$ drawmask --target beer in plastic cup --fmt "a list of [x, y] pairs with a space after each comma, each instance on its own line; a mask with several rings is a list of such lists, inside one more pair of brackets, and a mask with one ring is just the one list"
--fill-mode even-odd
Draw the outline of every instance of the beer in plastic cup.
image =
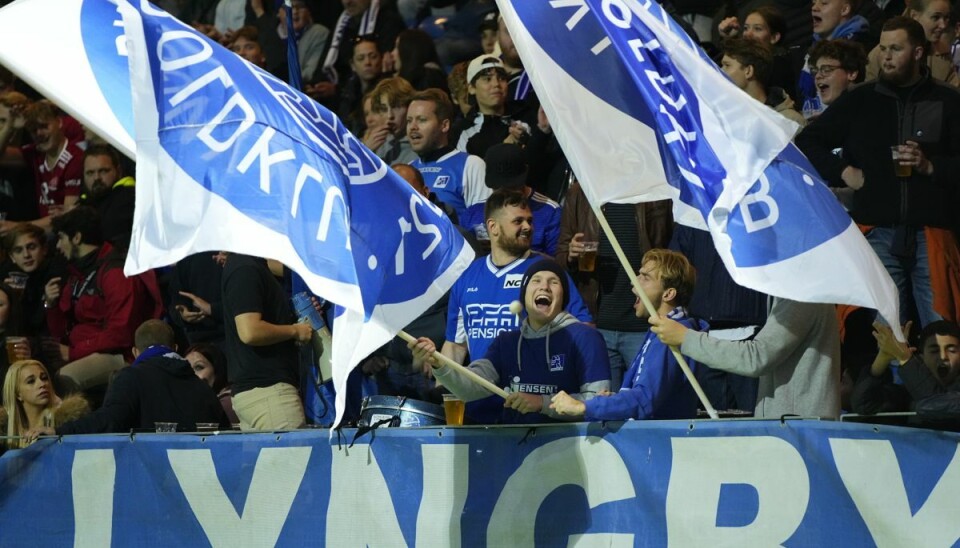
[[446, 425], [457, 426], [463, 425], [465, 406], [465, 402], [453, 394], [445, 393], [443, 396], [444, 407], [446, 420]]
[[583, 250], [578, 259], [578, 267], [580, 271], [588, 272], [592, 272], [595, 270], [599, 242], [582, 242]]
[[891, 153], [896, 175], [898, 177], [910, 177], [912, 174], [912, 165], [900, 165], [901, 152], [899, 150], [899, 146], [891, 146]]
[[8, 336], [6, 339], [6, 350], [9, 364], [11, 364], [21, 359], [18, 355], [16, 349], [16, 345], [23, 343], [27, 343], [27, 338], [19, 336]]

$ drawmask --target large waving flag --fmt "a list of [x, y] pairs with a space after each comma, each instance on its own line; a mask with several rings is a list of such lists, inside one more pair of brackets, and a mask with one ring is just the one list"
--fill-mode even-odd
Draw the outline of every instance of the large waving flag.
[[545, 110], [590, 202], [639, 202], [672, 197], [678, 222], [710, 230], [718, 251], [734, 280], [746, 287], [797, 301], [851, 304], [877, 309], [893, 327], [899, 324], [897, 289], [874, 252], [804, 156], [789, 142], [796, 125], [735, 87], [656, 2], [631, 0], [498, 0], [501, 12]]
[[[356, 364], [443, 295], [473, 258], [472, 250], [440, 210], [423, 198], [347, 131], [337, 117], [302, 94], [145, 2], [111, 4], [105, 0], [23, 0], [0, 12], [0, 34], [15, 30], [24, 57], [32, 55], [26, 37], [42, 34], [43, 40], [58, 42], [60, 51], [85, 51], [87, 56], [67, 56], [93, 74], [81, 87], [68, 79], [43, 81], [42, 91], [119, 144], [130, 138], [129, 113], [134, 113], [137, 171], [137, 198], [132, 241], [125, 268], [127, 275], [172, 263], [191, 253], [220, 249], [277, 259], [301, 275], [313, 292], [345, 308], [335, 326], [333, 347], [334, 382], [338, 390], [338, 423], [341, 416], [347, 375]], [[33, 83], [43, 79], [35, 71], [58, 73], [57, 67], [18, 60], [17, 71]], [[63, 36], [40, 31], [50, 12], [74, 23]], [[86, 114], [87, 100], [110, 110], [106, 125]], [[0, 42], [5, 61], [17, 56]], [[114, 36], [101, 36], [113, 28]]]

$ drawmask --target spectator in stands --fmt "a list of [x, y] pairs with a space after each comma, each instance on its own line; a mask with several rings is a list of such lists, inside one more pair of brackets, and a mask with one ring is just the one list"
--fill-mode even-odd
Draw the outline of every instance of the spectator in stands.
[[[7, 212], [6, 220], [0, 220], [0, 232], [7, 230], [13, 223], [37, 218], [37, 200], [34, 189], [32, 168], [20, 160], [21, 150], [25, 136], [23, 129], [24, 120], [22, 114], [23, 110], [30, 102], [26, 95], [12, 90], [0, 93], [0, 144], [6, 143], [6, 149], [0, 148], [0, 211]], [[9, 77], [12, 84], [13, 78], [12, 73]], [[3, 161], [7, 157], [11, 162]], [[0, 72], [4, 71], [0, 66]], [[4, 76], [0, 74], [0, 80]]]
[[[611, 380], [613, 387], [619, 387], [630, 364], [639, 351], [649, 327], [644, 317], [638, 317], [634, 307], [636, 300], [630, 278], [622, 266], [606, 233], [601, 231], [599, 223], [579, 183], [575, 183], [568, 192], [561, 218], [561, 224], [556, 256], [558, 261], [566, 266], [597, 321], [597, 328], [604, 337], [611, 367]], [[600, 207], [630, 265], [640, 265], [643, 255], [653, 248], [665, 248], [669, 243], [673, 227], [672, 206], [669, 200], [635, 204], [606, 204]], [[579, 265], [585, 242], [598, 242], [595, 262], [591, 270], [580, 270]]]
[[[500, 332], [520, 328], [520, 323], [509, 309], [510, 303], [517, 298], [523, 271], [541, 256], [532, 252], [530, 248], [533, 231], [533, 215], [522, 193], [502, 188], [492, 193], [485, 205], [486, 226], [492, 250], [489, 255], [475, 260], [451, 288], [445, 337], [441, 352], [459, 363], [464, 363], [468, 354], [473, 357], [484, 356], [493, 340]], [[570, 283], [568, 312], [584, 322], [591, 322], [592, 318], [575, 288]], [[481, 421], [492, 421], [490, 402], [472, 407], [468, 404], [468, 414]]]
[[[526, 200], [533, 215], [535, 228], [530, 247], [535, 251], [553, 256], [556, 252], [560, 229], [561, 208], [556, 202], [535, 191], [526, 183], [528, 171], [526, 155], [519, 146], [512, 144], [498, 144], [489, 148], [483, 161], [486, 165], [485, 180], [486, 186], [493, 190], [508, 189], [521, 192]], [[486, 222], [483, 202], [468, 207], [461, 220], [462, 226], [479, 234], [485, 226]]]
[[385, 141], [375, 152], [383, 161], [389, 165], [396, 163], [411, 163], [416, 160], [416, 153], [412, 150], [411, 145], [406, 133], [407, 110], [415, 91], [407, 81], [399, 77], [392, 77], [380, 81], [372, 92], [372, 105], [374, 109], [387, 113], [387, 122], [390, 132]]
[[[305, 80], [310, 79], [318, 83], [316, 89], [318, 96], [324, 99], [334, 96], [337, 92], [337, 86], [349, 75], [351, 50], [349, 46], [357, 36], [374, 35], [378, 37], [379, 51], [383, 53], [390, 52], [395, 45], [396, 38], [406, 26], [394, 3], [377, 0], [342, 0], [343, 10], [332, 30], [332, 39], [318, 73], [312, 75], [304, 74]], [[388, 68], [392, 68], [392, 62], [385, 62]]]
[[[250, 0], [248, 6], [248, 17], [246, 21], [256, 29], [256, 40], [265, 59], [264, 69], [283, 81], [287, 81], [289, 77], [289, 69], [287, 59], [287, 46], [285, 41], [280, 38], [278, 31], [278, 18], [274, 3], [267, 0]], [[238, 31], [237, 36], [242, 35]], [[248, 33], [247, 38], [251, 38]]]
[[266, 70], [266, 57], [258, 40], [259, 36], [256, 27], [252, 26], [245, 26], [237, 30], [232, 41], [228, 47], [235, 53], [255, 66], [262, 68]]
[[23, 109], [23, 126], [32, 137], [33, 143], [13, 150], [7, 146], [17, 123], [16, 116], [9, 118], [6, 128], [0, 128], [0, 151], [5, 151], [1, 162], [33, 166], [40, 218], [32, 222], [45, 229], [49, 228], [51, 217], [73, 207], [79, 199], [82, 186], [82, 150], [65, 136], [60, 116], [53, 104], [45, 100], [32, 104]]
[[350, 76], [340, 87], [340, 102], [337, 111], [338, 115], [354, 130], [357, 135], [362, 134], [364, 109], [363, 104], [364, 98], [376, 85], [382, 78], [382, 57], [377, 45], [376, 37], [371, 36], [360, 36], [354, 41], [350, 64], [351, 72]]
[[426, 32], [416, 29], [409, 29], [401, 32], [398, 36], [392, 54], [396, 75], [408, 81], [416, 91], [421, 91], [431, 88], [437, 88], [448, 92], [446, 75], [441, 66], [433, 40]]
[[134, 429], [154, 431], [156, 422], [172, 422], [177, 424], [177, 431], [197, 431], [197, 423], [215, 423], [224, 428], [229, 428], [219, 401], [210, 387], [195, 375], [188, 361], [177, 354], [173, 330], [161, 320], [148, 320], [137, 328], [133, 353], [136, 357], [134, 365], [119, 372], [111, 383], [102, 407], [84, 417], [55, 426], [34, 427], [26, 435], [28, 442], [40, 435], [61, 435], [127, 432]]
[[469, 101], [470, 96], [466, 79], [467, 70], [469, 62], [461, 62], [454, 66], [448, 75], [447, 81], [451, 100], [458, 108], [460, 114], [456, 118], [457, 121], [470, 113], [472, 106]]
[[[527, 315], [519, 330], [503, 331], [493, 340], [481, 359], [474, 359], [468, 368], [508, 392], [498, 423], [530, 423], [553, 422], [563, 418], [550, 408], [550, 397], [559, 392], [567, 392], [582, 401], [609, 390], [609, 369], [601, 336], [591, 327], [580, 322], [566, 311], [571, 290], [568, 276], [559, 264], [548, 258], [535, 260], [525, 271], [520, 282], [519, 297]], [[415, 369], [421, 369], [426, 362], [433, 368], [433, 375], [452, 392], [465, 401], [480, 400], [489, 396], [489, 392], [464, 376], [458, 369], [444, 365], [432, 356], [436, 349], [431, 339], [424, 337], [411, 344]]]
[[650, 319], [651, 329], [665, 344], [678, 347], [683, 354], [708, 367], [759, 379], [758, 396], [755, 416], [759, 418], [779, 418], [785, 415], [798, 415], [808, 417], [838, 418], [840, 410], [840, 353], [839, 332], [835, 306], [827, 304], [803, 303], [774, 297], [765, 324], [751, 341], [726, 341], [713, 338], [706, 333], [694, 331], [670, 318], [660, 317]]
[[749, 12], [742, 25], [735, 15], [722, 20], [718, 28], [719, 34], [725, 39], [741, 36], [746, 39], [753, 40], [770, 47], [773, 57], [769, 85], [780, 88], [789, 94], [795, 92], [797, 75], [793, 67], [793, 62], [787, 50], [783, 45], [783, 38], [787, 35], [788, 29], [787, 21], [783, 14], [775, 5], [762, 5]]
[[79, 418], [90, 412], [89, 403], [80, 395], [72, 395], [61, 399], [56, 393], [50, 374], [41, 362], [34, 360], [21, 360], [13, 363], [5, 373], [3, 387], [3, 406], [0, 410], [0, 426], [4, 435], [13, 438], [6, 441], [5, 445], [10, 448], [22, 448], [33, 442], [26, 434], [33, 429], [44, 427], [50, 428]]
[[[59, 253], [48, 253], [46, 233], [40, 227], [26, 223], [18, 223], [4, 235], [4, 246], [16, 270], [27, 275], [26, 285], [20, 294], [20, 302], [23, 313], [23, 331], [27, 336], [34, 337], [48, 334], [47, 317], [43, 304], [46, 284], [54, 277], [62, 277], [66, 271], [66, 262]], [[12, 280], [8, 277], [5, 281], [8, 285]]]
[[[612, 394], [599, 393], [599, 397], [585, 402], [574, 398], [562, 391], [553, 397], [550, 407], [562, 415], [591, 420], [664, 419], [691, 419], [696, 417], [698, 400], [695, 392], [670, 349], [647, 331], [644, 341], [627, 372], [619, 392]], [[664, 249], [654, 249], [645, 253], [638, 274], [639, 287], [654, 306], [658, 315], [670, 318], [693, 330], [703, 331], [708, 327], [704, 322], [688, 317], [685, 308], [693, 292], [696, 276], [694, 268], [682, 254]], [[635, 306], [637, 317], [648, 317], [649, 313], [643, 303], [638, 299]], [[688, 358], [687, 363], [694, 374], [698, 373], [699, 368], [696, 362]]]
[[485, 184], [486, 165], [482, 159], [458, 150], [449, 144], [449, 138], [454, 112], [454, 108], [446, 93], [439, 89], [432, 88], [413, 95], [407, 113], [406, 131], [411, 147], [418, 157], [411, 165], [420, 172], [427, 187], [442, 201], [452, 207], [456, 211], [457, 222], [465, 216], [469, 207], [477, 206], [481, 208], [491, 191]]
[[[813, 0], [811, 12], [813, 19], [813, 43], [826, 39], [849, 39], [863, 44], [867, 50], [877, 43], [870, 33], [870, 23], [864, 16], [856, 14], [861, 0]], [[823, 111], [823, 105], [820, 103], [813, 75], [810, 70], [809, 55], [807, 53], [802, 62], [798, 80], [798, 101], [801, 106], [801, 112], [808, 120], [817, 116]]]
[[[930, 44], [930, 50], [927, 54], [926, 64], [932, 79], [946, 83], [955, 87], [960, 85], [960, 79], [953, 64], [949, 45], [941, 44], [941, 38], [950, 22], [951, 12], [951, 6], [949, 0], [911, 0], [909, 4], [906, 15], [919, 22], [923, 28], [926, 38]], [[880, 76], [883, 56], [878, 46], [869, 52], [866, 74], [866, 81], [874, 81]]]
[[867, 58], [862, 46], [858, 43], [843, 39], [836, 40], [823, 40], [818, 42], [811, 47], [809, 53], [810, 70], [814, 77], [820, 100], [825, 108], [832, 104], [854, 84], [862, 82], [865, 74]]
[[531, 81], [524, 68], [515, 44], [501, 15], [498, 19], [498, 41], [501, 53], [500, 58], [508, 78], [507, 95], [507, 100], [518, 104], [513, 113], [519, 117], [533, 118], [540, 103], [533, 89]]
[[[741, 286], [734, 282], [717, 252], [711, 235], [705, 231], [678, 224], [674, 230], [670, 247], [684, 254], [697, 271], [697, 283], [688, 306], [689, 313], [694, 317], [706, 320], [709, 324], [708, 335], [719, 340], [736, 341], [751, 340], [764, 325], [767, 315], [767, 295]], [[697, 377], [705, 393], [715, 409], [724, 410], [734, 409], [752, 412], [756, 407], [758, 383], [757, 377], [750, 377], [708, 367], [700, 367]]]
[[[865, 236], [899, 288], [901, 321], [910, 319], [911, 305], [915, 306], [922, 327], [937, 320], [957, 318], [954, 274], [949, 266], [960, 254], [955, 237], [951, 231], [956, 220], [953, 204], [957, 195], [960, 153], [960, 142], [954, 136], [960, 134], [960, 95], [950, 88], [938, 85], [922, 69], [926, 40], [921, 23], [906, 17], [894, 17], [884, 24], [880, 45], [885, 57], [880, 79], [857, 87], [846, 93], [796, 138], [797, 144], [832, 186], [854, 189], [850, 214], [857, 223], [871, 227]], [[895, 146], [900, 157], [898, 166], [892, 165], [890, 148]], [[843, 148], [843, 158], [832, 153], [835, 148]], [[909, 168], [900, 176], [895, 169]]]
[[186, 257], [174, 265], [167, 279], [168, 302], [174, 306], [170, 314], [171, 320], [181, 328], [189, 344], [208, 343], [223, 345], [225, 338], [221, 303], [222, 265], [217, 261], [218, 256], [207, 252], [201, 252]]
[[494, 11], [486, 14], [482, 19], [479, 28], [481, 45], [483, 54], [489, 55], [493, 54], [498, 44], [499, 22], [499, 14]]
[[159, 318], [163, 309], [155, 274], [152, 270], [130, 278], [123, 274], [124, 255], [116, 252], [111, 244], [104, 242], [100, 234], [100, 221], [96, 211], [88, 206], [79, 206], [53, 220], [53, 231], [57, 236], [57, 247], [70, 263], [66, 282], [58, 277], [52, 278], [45, 287], [45, 304], [49, 329], [53, 336], [70, 341], [63, 359], [69, 362], [58, 371], [58, 378], [65, 393], [83, 391], [106, 384], [114, 372], [126, 366], [133, 345], [135, 327], [149, 319]]
[[879, 344], [879, 353], [871, 371], [862, 375], [873, 392], [860, 400], [860, 412], [877, 412], [885, 410], [882, 394], [877, 393], [880, 384], [876, 378], [886, 374], [886, 365], [895, 359], [900, 365], [900, 378], [913, 401], [917, 402], [936, 395], [960, 392], [960, 329], [955, 322], [940, 321], [929, 324], [921, 333], [919, 354], [912, 352], [907, 344], [896, 340], [888, 326], [874, 323], [875, 330], [874, 334]]
[[773, 62], [773, 55], [768, 47], [754, 40], [743, 38], [730, 38], [723, 43], [723, 57], [721, 63], [721, 68], [734, 84], [756, 100], [772, 108], [786, 118], [798, 123], [801, 128], [805, 123], [804, 117], [794, 109], [794, 102], [783, 89], [769, 86]]
[[362, 142], [371, 150], [376, 151], [384, 144], [391, 133], [390, 127], [388, 123], [389, 115], [389, 110], [381, 109], [378, 104], [375, 108], [373, 100], [373, 91], [364, 96], [363, 103], [364, 125], [362, 136]]
[[129, 246], [133, 223], [135, 200], [134, 178], [123, 173], [119, 154], [112, 146], [104, 144], [95, 144], [87, 147], [83, 161], [83, 176], [84, 192], [79, 203], [93, 207], [99, 213], [102, 237], [120, 252], [125, 252]]
[[268, 269], [265, 260], [244, 255], [228, 253], [222, 279], [222, 302], [226, 336], [226, 353], [228, 357], [228, 374], [232, 383], [234, 410], [239, 418], [242, 430], [297, 429], [305, 423], [304, 410], [298, 391], [298, 345], [312, 341], [313, 330], [309, 323], [295, 323], [295, 316], [288, 297], [280, 284]]
[[0, 353], [0, 378], [2, 378], [10, 364], [9, 350], [14, 351], [16, 360], [30, 359], [32, 353], [32, 349], [29, 341], [6, 345], [8, 337], [23, 337], [22, 318], [17, 292], [5, 283], [0, 283], [0, 340], [4, 341], [6, 350]]
[[226, 358], [222, 350], [214, 344], [205, 343], [191, 345], [184, 353], [184, 357], [189, 363], [195, 374], [211, 388], [217, 396], [228, 421], [232, 424], [239, 424], [239, 420], [233, 410], [232, 393], [227, 373], [227, 367]]
[[522, 144], [530, 134], [529, 125], [512, 118], [507, 108], [507, 97], [508, 77], [501, 61], [494, 56], [481, 56], [472, 60], [468, 66], [467, 73], [468, 90], [472, 107], [470, 113], [462, 120], [455, 131], [459, 136], [457, 148], [471, 154], [483, 157], [491, 146], [502, 143], [515, 144]]
[[[331, 30], [313, 21], [312, 15], [304, 0], [292, 0], [293, 27], [297, 48], [300, 73], [304, 81], [308, 81], [319, 68]], [[287, 36], [286, 9], [281, 5], [278, 9], [278, 22], [277, 31], [281, 39], [286, 40]]]

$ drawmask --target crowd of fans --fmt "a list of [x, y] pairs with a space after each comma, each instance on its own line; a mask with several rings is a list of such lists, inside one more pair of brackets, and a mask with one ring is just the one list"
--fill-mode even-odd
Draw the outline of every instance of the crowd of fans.
[[[697, 399], [668, 345], [678, 346], [715, 408], [771, 417], [794, 415], [836, 418], [843, 411], [867, 413], [953, 406], [960, 391], [960, 255], [957, 247], [960, 159], [960, 80], [957, 75], [960, 19], [948, 0], [815, 0], [804, 8], [776, 0], [731, 3], [678, 1], [664, 4], [745, 94], [798, 123], [796, 141], [861, 228], [900, 291], [902, 321], [916, 325], [921, 336], [900, 344], [871, 311], [768, 297], [733, 283], [706, 233], [674, 224], [670, 201], [600, 206], [617, 240], [611, 242], [579, 186], [493, 0], [293, 0], [291, 14], [304, 92], [339, 115], [353, 133], [427, 199], [443, 209], [479, 255], [446, 296], [405, 329], [419, 341], [388, 344], [363, 361], [351, 380], [366, 391], [436, 402], [448, 390], [468, 401], [472, 421], [498, 423], [696, 417]], [[0, 66], [0, 335], [7, 343], [0, 357], [3, 403], [0, 423], [8, 447], [22, 447], [41, 434], [152, 430], [156, 421], [177, 422], [182, 431], [206, 422], [248, 430], [297, 428], [317, 419], [304, 413], [302, 379], [316, 362], [315, 329], [291, 303], [290, 272], [272, 261], [224, 252], [195, 254], [168, 268], [126, 278], [121, 270], [131, 234], [135, 194], [132, 163]], [[286, 11], [272, 0], [166, 0], [157, 4], [264, 71], [288, 79]], [[503, 404], [434, 355], [436, 350], [510, 392]], [[619, 247], [639, 279], [636, 290], [616, 255]], [[649, 300], [658, 317], [651, 319], [643, 300]]]

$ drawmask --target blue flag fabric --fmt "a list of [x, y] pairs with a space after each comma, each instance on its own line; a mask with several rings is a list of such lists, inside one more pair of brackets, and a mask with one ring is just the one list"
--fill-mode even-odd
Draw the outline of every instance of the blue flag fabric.
[[348, 131], [337, 117], [296, 90], [233, 54], [146, 1], [72, 0], [26, 0], [0, 10], [0, 61], [137, 161], [137, 196], [133, 233], [125, 271], [129, 275], [173, 263], [197, 251], [224, 250], [277, 259], [302, 276], [312, 292], [345, 307], [333, 340], [333, 377], [339, 393], [351, 369], [444, 294], [473, 258], [472, 250], [440, 210], [418, 194]]
[[790, 142], [797, 125], [737, 89], [656, 2], [629, 0], [556, 0], [549, 2], [498, 0], [501, 12], [555, 132], [591, 203], [634, 202], [673, 198], [677, 222], [711, 231], [718, 252], [736, 282], [759, 291], [799, 301], [852, 304], [876, 309], [894, 326], [898, 320], [896, 287], [855, 225], [806, 159]]

